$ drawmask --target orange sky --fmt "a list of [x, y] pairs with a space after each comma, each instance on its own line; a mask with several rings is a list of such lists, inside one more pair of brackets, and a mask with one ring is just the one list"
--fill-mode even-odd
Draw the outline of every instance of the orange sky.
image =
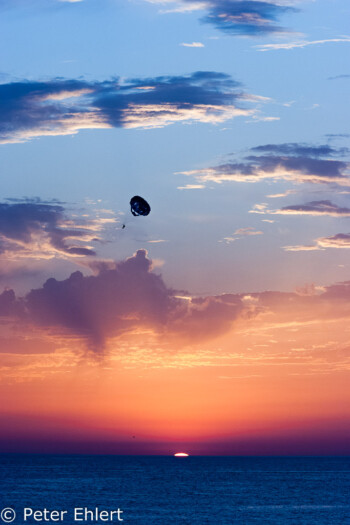
[[[243, 308], [232, 322], [221, 325], [222, 333], [209, 333], [208, 327], [218, 314], [210, 302], [233, 303], [233, 296], [216, 296], [199, 305], [186, 298], [178, 299], [185, 303], [187, 310], [177, 317], [175, 324], [165, 329], [139, 327], [115, 336], [109, 335], [103, 352], [86, 350], [86, 341], [80, 337], [59, 333], [57, 329], [39, 328], [26, 324], [9, 327], [4, 320], [3, 329], [9, 330], [1, 354], [3, 383], [0, 388], [1, 398], [7, 400], [0, 413], [5, 426], [1, 441], [3, 450], [19, 450], [34, 447], [44, 439], [49, 450], [75, 451], [78, 443], [81, 451], [111, 451], [117, 453], [166, 453], [187, 447], [191, 453], [314, 453], [336, 453], [347, 450], [350, 426], [349, 345], [348, 321], [350, 314], [348, 303], [349, 285], [320, 290], [308, 289], [292, 294], [252, 294], [241, 297]], [[187, 328], [194, 333], [193, 341], [186, 332]], [[200, 337], [202, 322], [204, 337]], [[199, 311], [203, 317], [195, 318]]]

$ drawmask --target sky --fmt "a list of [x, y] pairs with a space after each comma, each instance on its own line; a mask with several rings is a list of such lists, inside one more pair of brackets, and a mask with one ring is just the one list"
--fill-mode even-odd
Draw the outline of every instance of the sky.
[[[350, 188], [348, 26], [350, 8], [347, 0], [0, 0], [0, 148], [2, 177], [0, 207], [0, 391], [2, 401], [0, 452], [172, 454], [180, 450], [196, 455], [350, 454], [350, 327]], [[133, 195], [141, 195], [152, 206], [149, 216], [132, 216], [129, 202]]]

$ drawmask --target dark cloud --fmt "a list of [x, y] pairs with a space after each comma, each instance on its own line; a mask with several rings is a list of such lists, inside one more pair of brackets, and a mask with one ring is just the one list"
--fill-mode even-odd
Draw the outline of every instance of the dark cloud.
[[43, 203], [37, 200], [24, 200], [26, 201], [0, 203], [0, 253], [14, 253], [30, 256], [30, 250], [35, 256], [47, 258], [49, 250], [69, 256], [93, 256], [97, 253], [89, 247], [71, 244], [73, 238], [81, 242], [91, 241], [92, 232], [88, 229], [74, 227], [74, 223], [67, 218], [63, 205]]
[[231, 296], [230, 300], [213, 297], [192, 299], [177, 297], [174, 291], [166, 287], [162, 277], [152, 272], [152, 262], [148, 259], [144, 250], [139, 250], [133, 257], [115, 264], [113, 268], [108, 265], [100, 265], [98, 275], [84, 276], [79, 270], [61, 282], [51, 277], [41, 288], [30, 291], [24, 298], [16, 299], [13, 290], [6, 290], [0, 297], [0, 315], [21, 318], [23, 322], [62, 333], [65, 332], [85, 339], [89, 347], [97, 353], [102, 352], [107, 339], [141, 328], [151, 329], [157, 334], [193, 342], [220, 335], [230, 328], [242, 309], [241, 301], [238, 296]]
[[322, 158], [344, 155], [349, 151], [345, 148], [336, 149], [328, 145], [315, 146], [295, 143], [287, 143], [285, 144], [271, 144], [259, 146], [251, 149], [251, 153], [262, 153], [258, 155], [248, 155], [240, 162], [231, 162], [205, 169], [188, 171], [183, 173], [190, 176], [194, 176], [196, 180], [202, 183], [208, 181], [220, 183], [225, 181], [248, 182], [256, 182], [266, 179], [275, 179], [289, 180], [294, 182], [327, 183], [348, 184], [349, 180], [347, 170], [349, 166], [348, 162], [331, 158]]
[[118, 79], [102, 82], [56, 79], [44, 82], [29, 81], [4, 83], [0, 85], [0, 142], [16, 142], [43, 135], [61, 135], [75, 133], [81, 129], [119, 127], [158, 127], [181, 121], [219, 122], [238, 115], [248, 114], [249, 111], [238, 106], [240, 100], [246, 99], [238, 83], [227, 74], [212, 72], [197, 72], [187, 76], [172, 76], [130, 80], [122, 83]]
[[[285, 29], [277, 24], [280, 17], [286, 13], [296, 11], [293, 7], [282, 5], [276, 2], [269, 2], [250, 0], [210, 0], [204, 2], [208, 9], [208, 13], [202, 20], [207, 23], [213, 24], [216, 28], [226, 33], [235, 35], [236, 34], [256, 36], [268, 34], [285, 32]], [[186, 0], [190, 2], [193, 0]]]
[[98, 275], [85, 277], [81, 272], [75, 272], [68, 279], [61, 281], [52, 278], [47, 281], [41, 289], [33, 290], [27, 295], [25, 302], [32, 321], [42, 326], [67, 328], [71, 332], [87, 337], [95, 346], [102, 346], [106, 336], [127, 331], [136, 326], [151, 326], [158, 327], [165, 325], [168, 313], [171, 308], [172, 296], [166, 288], [160, 277], [150, 272], [151, 262], [146, 258], [145, 253], [140, 251], [132, 258], [118, 265], [113, 269], [103, 269]]
[[[286, 32], [287, 30], [278, 24], [280, 18], [287, 13], [298, 12], [293, 6], [294, 0], [282, 3], [277, 0], [269, 0], [265, 1], [261, 0], [172, 0], [176, 6], [175, 11], [203, 10], [207, 12], [201, 19], [202, 22], [211, 24], [219, 30], [231, 35], [240, 35], [257, 36], [269, 34]], [[146, 0], [155, 3], [164, 4], [164, 0]]]

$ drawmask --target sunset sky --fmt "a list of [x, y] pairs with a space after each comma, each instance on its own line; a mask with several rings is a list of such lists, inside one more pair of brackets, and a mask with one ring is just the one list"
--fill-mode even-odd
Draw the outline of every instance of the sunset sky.
[[[1, 166], [0, 235], [0, 452], [59, 452], [135, 454], [172, 454], [179, 451], [197, 454], [350, 454], [350, 201], [349, 96], [350, 4], [345, 0], [0, 0], [0, 144]], [[148, 217], [132, 217], [129, 204], [132, 195], [142, 195], [153, 208]]]

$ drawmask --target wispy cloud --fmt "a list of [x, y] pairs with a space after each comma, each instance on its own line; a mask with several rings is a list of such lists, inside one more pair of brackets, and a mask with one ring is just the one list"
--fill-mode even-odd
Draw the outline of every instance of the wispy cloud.
[[302, 204], [293, 205], [287, 206], [274, 210], [269, 209], [267, 203], [255, 204], [249, 213], [262, 214], [294, 215], [326, 216], [339, 217], [350, 217], [350, 208], [344, 207], [340, 207], [328, 200], [324, 200], [322, 201], [314, 201]]
[[74, 134], [83, 129], [93, 129], [118, 127], [131, 128], [152, 128], [165, 126], [177, 122], [194, 122], [217, 123], [239, 116], [252, 114], [253, 110], [246, 108], [245, 94], [239, 83], [226, 74], [213, 72], [197, 72], [187, 76], [158, 77], [125, 81], [113, 80], [102, 82], [92, 82], [81, 80], [64, 80], [58, 79], [42, 82], [31, 81], [6, 83], [0, 84], [0, 142], [5, 143], [18, 142], [41, 136]]
[[272, 194], [266, 195], [266, 198], [283, 198], [289, 195], [297, 193], [296, 192], [296, 190], [286, 190], [285, 192], [281, 193]]
[[157, 239], [153, 240], [149, 240], [146, 242], [153, 244], [165, 243], [168, 242], [167, 240], [163, 239]]
[[245, 228], [240, 228], [238, 229], [230, 236], [225, 237], [218, 242], [223, 242], [227, 244], [229, 244], [244, 237], [248, 236], [252, 236], [263, 235], [263, 232], [255, 229], [254, 227], [243, 227]]
[[259, 115], [258, 113], [254, 115], [253, 114], [251, 122], [270, 122], [279, 121], [280, 119], [280, 117], [267, 116]]
[[283, 247], [284, 250], [290, 252], [294, 252], [315, 251], [319, 251], [321, 248], [319, 246], [315, 245], [296, 245], [294, 246], [287, 246]]
[[190, 43], [181, 43], [180, 46], [192, 48], [203, 48], [205, 47], [203, 43], [199, 42], [194, 42]]
[[338, 38], [328, 39], [309, 41], [304, 40], [289, 42], [282, 43], [282, 42], [278, 43], [257, 45], [254, 47], [263, 52], [267, 51], [285, 49], [283, 50], [288, 50], [298, 48], [302, 48], [310, 46], [331, 43], [350, 43], [350, 37], [344, 37], [342, 38]]
[[322, 216], [345, 217], [350, 217], [350, 208], [345, 207], [341, 207], [327, 200], [322, 201], [314, 201], [304, 204], [287, 206], [275, 211], [266, 211], [266, 213], [270, 213], [288, 215], [303, 215]]
[[348, 79], [350, 78], [350, 74], [339, 74], [341, 75], [331, 76], [333, 77], [328, 77], [328, 80], [343, 79]]
[[311, 251], [324, 250], [328, 248], [349, 249], [350, 247], [350, 234], [339, 233], [332, 236], [326, 237], [321, 237], [315, 240], [315, 244], [311, 245], [284, 246], [284, 251], [296, 251], [294, 252], [303, 251]]
[[201, 189], [205, 188], [205, 185], [203, 184], [189, 184], [182, 186], [178, 186], [177, 189], [182, 190], [186, 190]]

